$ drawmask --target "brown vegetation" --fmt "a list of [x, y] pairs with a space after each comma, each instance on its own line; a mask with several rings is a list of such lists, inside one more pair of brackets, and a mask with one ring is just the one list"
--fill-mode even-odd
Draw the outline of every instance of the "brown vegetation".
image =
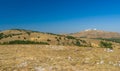
[[119, 55], [120, 53], [117, 47], [112, 51], [114, 52], [108, 52], [106, 48], [93, 48], [87, 47], [89, 48], [77, 47], [64, 46], [42, 45], [1, 45], [0, 48], [0, 71], [119, 71], [120, 69], [120, 57]]

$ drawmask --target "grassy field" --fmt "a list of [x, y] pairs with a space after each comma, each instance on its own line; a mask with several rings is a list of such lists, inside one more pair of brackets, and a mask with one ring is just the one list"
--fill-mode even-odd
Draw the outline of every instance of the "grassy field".
[[0, 45], [0, 71], [120, 71], [120, 48], [118, 47], [115, 48], [111, 51], [110, 51], [105, 48], [100, 48], [82, 47], [74, 47], [66, 46], [42, 45]]

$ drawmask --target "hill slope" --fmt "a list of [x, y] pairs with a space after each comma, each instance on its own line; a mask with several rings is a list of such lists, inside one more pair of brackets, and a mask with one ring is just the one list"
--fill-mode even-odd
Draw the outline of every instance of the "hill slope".
[[[117, 37], [119, 37], [119, 34], [117, 33], [110, 32], [106, 32], [94, 30], [87, 31], [83, 31], [79, 33], [72, 34], [66, 35], [61, 35], [57, 34], [49, 33], [34, 31], [19, 29], [14, 29], [10, 30], [2, 31], [0, 33], [0, 44], [35, 44], [50, 45], [56, 45], [71, 46], [77, 46], [92, 47], [99, 47], [100, 42], [104, 40], [102, 39], [90, 39], [93, 38], [102, 38], [100, 37], [104, 38]], [[111, 40], [105, 39], [107, 42], [111, 42]], [[84, 36], [87, 38], [80, 38], [78, 37], [83, 37]], [[113, 38], [112, 40], [112, 44], [114, 42]], [[94, 34], [97, 33], [97, 35]]]
[[80, 46], [88, 46], [89, 45], [85, 40], [74, 38], [76, 37], [69, 36], [61, 35], [50, 33], [46, 33], [34, 31], [17, 29], [13, 29], [11, 30], [1, 31], [0, 34], [0, 43], [3, 44], [8, 44], [8, 43], [12, 44], [16, 43], [14, 44], [23, 44], [21, 43], [30, 44], [42, 44], [57, 45], [68, 45], [73, 46], [71, 45], [75, 46], [73, 45]]

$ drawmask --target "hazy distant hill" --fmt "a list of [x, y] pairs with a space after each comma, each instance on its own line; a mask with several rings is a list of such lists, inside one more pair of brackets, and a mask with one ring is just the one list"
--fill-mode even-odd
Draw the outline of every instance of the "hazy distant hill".
[[76, 37], [89, 38], [120, 38], [120, 33], [114, 32], [110, 32], [98, 30], [95, 29], [91, 30], [90, 29], [88, 30], [82, 31], [77, 33], [69, 34], [70, 35]]

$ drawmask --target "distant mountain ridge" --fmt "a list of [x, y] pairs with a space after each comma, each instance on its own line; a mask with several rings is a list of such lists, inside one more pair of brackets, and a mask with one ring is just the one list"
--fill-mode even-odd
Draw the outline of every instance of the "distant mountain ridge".
[[93, 29], [88, 29], [80, 32], [69, 34], [70, 35], [76, 37], [89, 38], [120, 38], [120, 33], [115, 32], [111, 32], [99, 30]]

